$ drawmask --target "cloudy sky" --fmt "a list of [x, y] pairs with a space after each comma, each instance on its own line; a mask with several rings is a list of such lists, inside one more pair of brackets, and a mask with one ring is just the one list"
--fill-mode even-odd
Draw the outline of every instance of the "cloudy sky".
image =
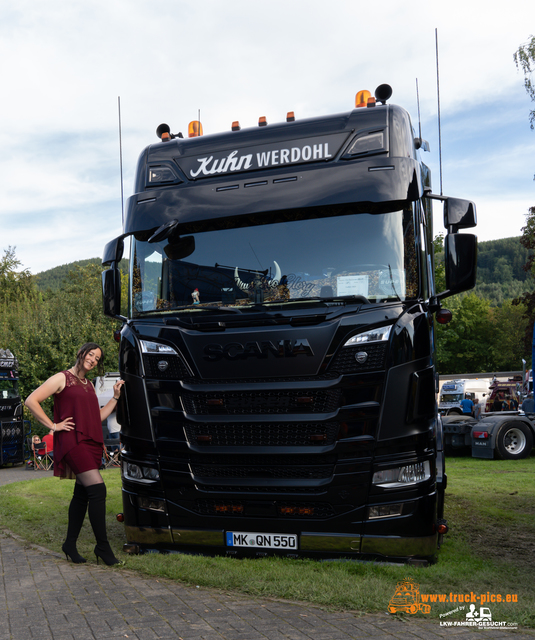
[[[528, 114], [532, 106], [523, 86], [523, 74], [515, 68], [513, 53], [535, 33], [535, 2], [522, 0], [499, 6], [473, 0], [438, 2], [383, 0], [195, 0], [72, 0], [68, 2], [53, 0], [1, 0], [0, 5], [0, 48], [3, 90], [0, 105], [0, 251], [14, 246], [22, 267], [36, 273], [71, 261], [101, 256], [105, 243], [121, 233], [121, 190], [118, 114], [118, 96], [121, 102], [123, 175], [125, 200], [132, 192], [134, 168], [142, 148], [156, 141], [155, 128], [165, 121], [173, 132], [184, 131], [200, 110], [205, 134], [228, 130], [233, 120], [254, 127], [262, 114], [271, 122], [283, 121], [290, 109], [300, 118], [352, 110], [356, 91], [388, 82], [394, 91], [391, 101], [407, 108], [417, 123], [416, 78], [419, 86], [422, 134], [432, 145], [424, 159], [433, 172], [434, 191], [440, 194], [435, 33], [438, 29], [442, 139], [442, 193], [475, 200], [478, 212], [478, 238], [488, 240], [520, 235], [528, 208], [535, 205], [535, 131], [530, 130]], [[437, 211], [435, 233], [443, 229]]]

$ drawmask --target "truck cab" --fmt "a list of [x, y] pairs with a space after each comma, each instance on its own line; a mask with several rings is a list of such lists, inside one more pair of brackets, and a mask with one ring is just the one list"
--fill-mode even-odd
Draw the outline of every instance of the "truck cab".
[[[123, 233], [104, 249], [103, 296], [105, 313], [122, 321], [119, 372], [126, 382], [117, 413], [121, 427], [124, 519], [127, 538], [126, 551], [136, 553], [154, 549], [253, 557], [276, 553], [288, 556], [377, 558], [428, 561], [435, 557], [443, 523], [443, 497], [446, 484], [441, 426], [437, 416], [434, 323], [449, 318], [440, 301], [475, 284], [476, 236], [461, 231], [476, 226], [475, 205], [469, 201], [432, 194], [429, 170], [419, 157], [426, 144], [415, 135], [407, 110], [389, 102], [392, 88], [380, 84], [373, 97], [367, 92], [357, 94], [356, 107], [348, 112], [299, 120], [289, 111], [285, 121], [242, 130], [236, 121], [230, 131], [198, 137], [198, 122], [187, 139], [163, 124], [156, 129], [161, 141], [144, 148], [138, 162], [134, 194], [128, 199]], [[440, 201], [444, 210], [446, 290], [435, 290], [432, 201]], [[121, 300], [120, 262], [126, 242], [130, 246], [128, 304]]]

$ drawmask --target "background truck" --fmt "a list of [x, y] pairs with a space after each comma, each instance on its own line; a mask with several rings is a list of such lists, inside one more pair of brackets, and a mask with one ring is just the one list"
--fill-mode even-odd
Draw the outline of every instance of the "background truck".
[[23, 408], [18, 389], [19, 371], [18, 361], [10, 350], [0, 348], [0, 466], [10, 463], [16, 464], [24, 462], [24, 433]]
[[[477, 225], [474, 203], [432, 194], [429, 171], [419, 156], [427, 144], [414, 133], [408, 112], [389, 102], [392, 89], [381, 84], [374, 94], [358, 92], [355, 109], [340, 114], [299, 120], [290, 111], [284, 122], [242, 129], [236, 121], [228, 132], [198, 137], [199, 122], [192, 123], [188, 139], [162, 124], [156, 129], [161, 141], [141, 151], [133, 194], [127, 201], [123, 233], [104, 248], [103, 312], [122, 322], [118, 371], [126, 383], [117, 408], [122, 441], [122, 491], [127, 553], [155, 550], [256, 557], [268, 555], [369, 558], [425, 562], [435, 558], [440, 534], [445, 531], [443, 511], [446, 480], [441, 422], [437, 418], [434, 322], [452, 317], [441, 305], [442, 299], [475, 286], [477, 237], [460, 231]], [[444, 203], [446, 290], [435, 291], [432, 200]], [[129, 242], [128, 306], [122, 310], [120, 261]]]
[[[470, 416], [450, 415], [442, 417], [444, 436], [446, 449], [452, 451], [470, 448], [473, 457], [484, 458], [518, 459], [527, 457], [531, 454], [535, 433], [535, 414], [526, 414], [520, 410], [522, 399], [521, 391], [522, 385], [522, 376], [517, 376], [506, 381], [492, 381], [490, 388], [490, 393], [487, 399], [485, 409], [479, 421]], [[504, 401], [509, 401], [509, 406], [504, 405]]]
[[501, 411], [515, 411], [520, 407], [522, 400], [522, 377], [518, 376], [507, 380], [496, 380], [491, 383], [490, 392], [487, 397], [484, 408], [484, 413], [495, 413]]
[[481, 378], [483, 379], [456, 379], [445, 382], [441, 387], [439, 405], [439, 412], [443, 415], [447, 415], [454, 414], [458, 415], [462, 414], [461, 400], [467, 396], [474, 402], [477, 398], [484, 408], [486, 400], [490, 393], [490, 387], [492, 379]]
[[503, 412], [492, 414], [483, 414], [483, 418], [479, 421], [461, 416], [443, 416], [442, 418], [446, 448], [451, 453], [457, 449], [470, 448], [472, 457], [481, 458], [521, 459], [527, 457], [531, 454], [535, 432], [534, 414], [525, 415], [520, 412]]

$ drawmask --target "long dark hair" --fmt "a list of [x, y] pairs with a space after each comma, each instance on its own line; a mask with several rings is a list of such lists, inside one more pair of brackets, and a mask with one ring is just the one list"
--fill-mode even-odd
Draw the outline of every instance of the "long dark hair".
[[101, 357], [97, 365], [96, 370], [99, 375], [102, 376], [104, 375], [104, 354], [103, 350], [99, 344], [92, 342], [88, 342], [81, 346], [77, 353], [76, 361], [74, 366], [75, 370], [82, 362], [88, 353], [93, 350], [98, 349], [101, 351]]

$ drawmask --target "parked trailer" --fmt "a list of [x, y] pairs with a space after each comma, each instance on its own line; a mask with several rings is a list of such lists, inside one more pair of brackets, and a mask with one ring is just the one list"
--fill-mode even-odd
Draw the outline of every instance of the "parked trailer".
[[483, 418], [478, 421], [470, 417], [458, 415], [443, 416], [442, 420], [444, 432], [446, 451], [470, 447], [473, 458], [480, 458], [520, 459], [528, 457], [531, 453], [535, 434], [535, 414], [526, 414], [517, 411], [483, 414]]

